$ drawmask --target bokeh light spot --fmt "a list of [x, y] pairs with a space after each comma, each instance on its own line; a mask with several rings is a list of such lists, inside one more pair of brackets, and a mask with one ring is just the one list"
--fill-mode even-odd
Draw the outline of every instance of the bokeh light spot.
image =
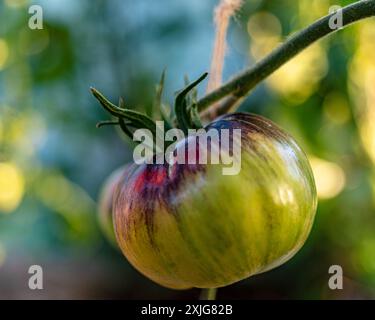
[[5, 4], [10, 7], [14, 8], [18, 8], [26, 6], [26, 5], [28, 2], [28, 0], [5, 0]]
[[9, 54], [9, 49], [6, 41], [5, 40], [0, 38], [0, 70], [4, 67], [7, 61]]
[[0, 267], [4, 264], [6, 256], [6, 251], [3, 245], [0, 242]]
[[2, 142], [3, 138], [3, 125], [1, 119], [0, 120], [0, 144]]
[[0, 212], [6, 213], [10, 213], [16, 209], [20, 203], [24, 193], [24, 179], [22, 173], [16, 165], [12, 163], [0, 163]]
[[344, 188], [346, 183], [346, 179], [345, 174], [343, 170], [340, 166], [335, 163], [314, 157], [309, 157], [310, 164], [311, 164], [316, 184], [317, 191], [319, 199], [328, 199], [336, 197]]
[[269, 86], [283, 97], [292, 105], [300, 104], [313, 94], [322, 78], [326, 75], [328, 68], [328, 62], [324, 48], [319, 44], [315, 44], [298, 55], [279, 69], [271, 76], [267, 82]]
[[282, 29], [281, 24], [278, 18], [272, 14], [267, 12], [260, 12], [255, 14], [249, 18], [247, 27], [249, 35], [251, 39], [251, 43], [250, 52], [253, 57], [258, 60], [262, 58], [276, 47], [281, 41], [281, 37]]
[[250, 17], [248, 24], [248, 33], [252, 39], [260, 41], [269, 38], [274, 38], [279, 39], [281, 35], [282, 28], [279, 19], [274, 15], [268, 12], [259, 12]]
[[349, 120], [351, 115], [349, 106], [347, 100], [341, 93], [337, 92], [332, 92], [325, 97], [323, 104], [324, 114], [327, 119], [336, 124], [345, 124]]
[[371, 20], [364, 22], [358, 26], [359, 32], [359, 46], [349, 67], [350, 71], [349, 76], [349, 91], [355, 107], [354, 115], [358, 126], [363, 146], [374, 164], [375, 164], [375, 88], [374, 84], [375, 82], [375, 22]]

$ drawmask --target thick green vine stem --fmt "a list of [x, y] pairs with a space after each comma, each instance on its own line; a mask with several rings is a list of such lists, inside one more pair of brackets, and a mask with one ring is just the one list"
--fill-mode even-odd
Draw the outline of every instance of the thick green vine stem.
[[[233, 108], [255, 87], [264, 79], [303, 50], [319, 39], [337, 30], [331, 28], [329, 22], [335, 13], [332, 13], [316, 21], [308, 27], [293, 35], [281, 45], [260, 61], [250, 68], [241, 73], [225, 84], [207, 95], [197, 102], [198, 111], [207, 119], [212, 119], [219, 115], [226, 113]], [[375, 15], [375, 0], [362, 0], [342, 8], [343, 27], [359, 20], [367, 18]], [[221, 104], [213, 104], [226, 97]], [[211, 108], [207, 109], [210, 105]]]
[[200, 297], [200, 300], [214, 300], [216, 299], [217, 289], [215, 288], [209, 288], [205, 289], [202, 289]]

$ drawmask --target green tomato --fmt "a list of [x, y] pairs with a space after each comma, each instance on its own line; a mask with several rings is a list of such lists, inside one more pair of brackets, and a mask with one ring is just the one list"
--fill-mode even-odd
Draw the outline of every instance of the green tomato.
[[[146, 276], [161, 285], [176, 289], [222, 287], [280, 266], [294, 256], [303, 245], [312, 227], [317, 205], [316, 189], [310, 165], [304, 153], [293, 138], [269, 120], [259, 116], [244, 113], [228, 114], [208, 125], [206, 129], [241, 129], [242, 161], [240, 174], [231, 176], [222, 174], [222, 165], [197, 165], [173, 164], [133, 165], [121, 178], [116, 189], [113, 205], [115, 231], [120, 248], [132, 265]], [[186, 147], [183, 141], [177, 148]]]

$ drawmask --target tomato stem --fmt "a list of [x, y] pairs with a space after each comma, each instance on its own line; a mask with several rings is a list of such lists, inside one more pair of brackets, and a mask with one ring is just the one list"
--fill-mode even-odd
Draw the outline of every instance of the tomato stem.
[[217, 290], [217, 288], [208, 288], [206, 289], [202, 289], [200, 297], [200, 300], [216, 300]]
[[[268, 55], [253, 66], [244, 71], [222, 86], [211, 92], [197, 102], [197, 106], [202, 115], [221, 115], [226, 113], [236, 107], [242, 101], [244, 97], [262, 81], [299, 53], [316, 41], [338, 30], [331, 28], [329, 23], [336, 13], [334, 12], [318, 20], [304, 29], [292, 36]], [[375, 0], [362, 0], [342, 8], [343, 23], [343, 27], [359, 20], [367, 18], [375, 15]], [[217, 104], [217, 102], [225, 98], [222, 103]]]

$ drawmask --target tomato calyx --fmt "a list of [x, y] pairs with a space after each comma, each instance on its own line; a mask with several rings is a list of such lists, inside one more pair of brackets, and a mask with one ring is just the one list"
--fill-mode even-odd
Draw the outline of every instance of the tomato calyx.
[[[178, 91], [175, 99], [174, 108], [170, 108], [162, 102], [162, 96], [165, 78], [165, 72], [163, 72], [158, 86], [157, 86], [154, 106], [159, 112], [166, 128], [167, 129], [177, 128], [182, 130], [186, 135], [189, 129], [199, 129], [203, 127], [199, 114], [197, 106], [197, 93], [196, 86], [200, 83], [207, 77], [208, 73], [205, 73], [192, 83], [185, 79], [186, 87]], [[132, 140], [134, 132], [138, 129], [148, 129], [156, 138], [156, 122], [151, 118], [145, 114], [125, 107], [125, 103], [121, 97], [118, 106], [112, 103], [101, 93], [96, 89], [91, 86], [90, 90], [103, 108], [114, 117], [114, 120], [108, 120], [97, 123], [98, 128], [109, 125], [118, 125], [127, 136]]]

